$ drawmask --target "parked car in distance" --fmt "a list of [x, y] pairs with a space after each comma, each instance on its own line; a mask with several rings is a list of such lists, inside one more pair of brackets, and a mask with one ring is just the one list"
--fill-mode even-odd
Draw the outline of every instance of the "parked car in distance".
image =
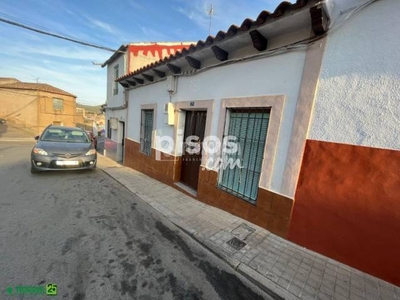
[[6, 120], [2, 118], [0, 118], [0, 124], [5, 124], [6, 122]]
[[49, 125], [40, 136], [36, 136], [35, 138], [37, 142], [31, 152], [31, 173], [35, 173], [39, 171], [62, 170], [69, 170], [92, 169], [96, 168], [97, 158], [97, 152], [90, 138], [86, 132], [80, 128], [72, 127], [55, 126]]

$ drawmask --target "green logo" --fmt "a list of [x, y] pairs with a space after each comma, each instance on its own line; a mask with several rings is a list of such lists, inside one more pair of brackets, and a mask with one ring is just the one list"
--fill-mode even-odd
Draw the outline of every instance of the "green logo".
[[50, 284], [50, 283], [46, 285], [46, 295], [51, 296], [56, 296], [57, 294], [57, 285], [55, 284]]
[[10, 285], [8, 288], [7, 286], [6, 293], [9, 295], [13, 294], [13, 289]]
[[7, 287], [5, 291], [7, 295], [41, 295], [56, 296], [57, 294], [57, 286], [58, 285], [49, 283], [45, 286], [34, 286], [18, 285], [14, 287], [10, 286]]

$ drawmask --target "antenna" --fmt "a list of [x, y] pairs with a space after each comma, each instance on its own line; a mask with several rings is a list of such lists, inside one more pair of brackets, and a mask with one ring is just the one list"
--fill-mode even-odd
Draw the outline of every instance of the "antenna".
[[214, 13], [214, 9], [212, 3], [210, 7], [210, 8], [207, 13], [208, 13], [209, 17], [210, 15], [209, 28], [209, 36], [211, 33], [212, 17]]

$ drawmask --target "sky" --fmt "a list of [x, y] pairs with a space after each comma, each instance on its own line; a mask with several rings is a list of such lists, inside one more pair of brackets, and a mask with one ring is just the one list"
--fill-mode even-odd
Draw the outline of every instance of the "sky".
[[[20, 23], [35, 28], [111, 49], [117, 49], [123, 44], [131, 42], [150, 42], [185, 41], [196, 42], [207, 38], [209, 31], [209, 17], [207, 13], [212, 4], [214, 9], [211, 28], [211, 35], [215, 35], [220, 29], [225, 31], [233, 24], [239, 25], [247, 18], [256, 19], [260, 12], [264, 10], [274, 11], [281, 1], [275, 0], [129, 0], [0, 0], [0, 18]], [[113, 53], [112, 52], [85, 46], [48, 36], [2, 22], [0, 22], [0, 77], [12, 77], [24, 82], [36, 82], [49, 84], [76, 95], [79, 103], [91, 105], [98, 105], [106, 102], [106, 68], [97, 65], [106, 61]]]

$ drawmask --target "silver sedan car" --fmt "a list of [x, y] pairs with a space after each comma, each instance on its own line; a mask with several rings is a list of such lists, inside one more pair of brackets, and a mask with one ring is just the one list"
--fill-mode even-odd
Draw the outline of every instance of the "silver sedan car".
[[97, 158], [97, 152], [94, 146], [93, 142], [85, 131], [79, 128], [74, 127], [52, 126], [48, 126], [40, 136], [34, 138], [38, 141], [31, 152], [31, 173], [35, 173], [39, 171], [62, 170], [69, 170], [92, 169], [96, 168]]

